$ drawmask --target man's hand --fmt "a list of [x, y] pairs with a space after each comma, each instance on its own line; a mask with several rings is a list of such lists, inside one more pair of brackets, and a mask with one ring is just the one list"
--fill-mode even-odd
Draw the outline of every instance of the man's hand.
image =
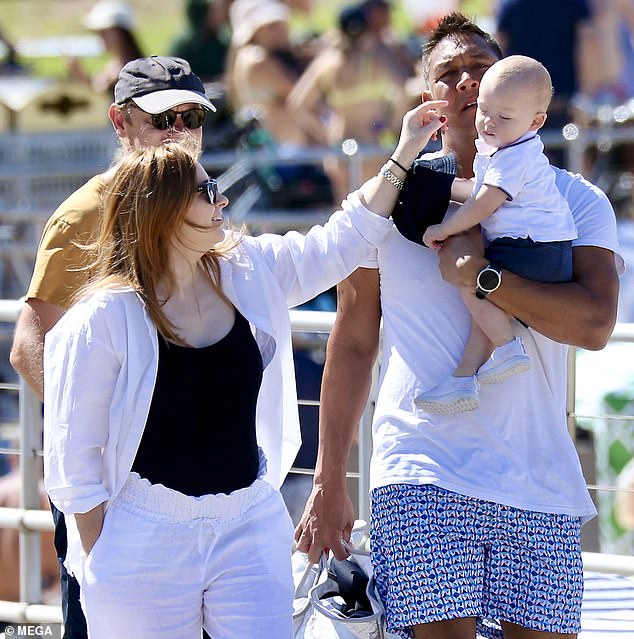
[[484, 247], [479, 227], [475, 227], [467, 233], [448, 237], [443, 243], [439, 253], [439, 263], [441, 275], [445, 281], [458, 287], [469, 288], [475, 287], [475, 280], [480, 270], [486, 266], [488, 262], [484, 257]]
[[310, 563], [316, 563], [324, 549], [331, 549], [337, 559], [344, 559], [349, 555], [342, 543], [342, 539], [349, 542], [354, 521], [354, 509], [346, 491], [345, 487], [326, 489], [319, 484], [315, 484], [307, 502], [303, 515], [295, 531], [296, 546], [299, 551], [307, 553]]
[[423, 236], [423, 242], [427, 247], [437, 249], [441, 248], [443, 246], [443, 242], [448, 238], [447, 234], [443, 232], [442, 224], [434, 224], [427, 228]]

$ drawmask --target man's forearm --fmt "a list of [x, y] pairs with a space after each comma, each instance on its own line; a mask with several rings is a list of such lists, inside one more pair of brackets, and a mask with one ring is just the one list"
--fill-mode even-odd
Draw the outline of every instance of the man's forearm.
[[33, 352], [23, 359], [18, 364], [12, 357], [11, 362], [15, 369], [33, 391], [40, 401], [43, 401], [43, 377], [42, 350], [39, 353]]
[[[618, 279], [612, 251], [596, 247], [581, 246], [573, 248], [573, 281], [564, 283], [545, 283], [527, 280], [507, 271], [503, 271], [502, 284], [498, 290], [488, 296], [489, 300], [540, 333], [555, 341], [592, 350], [601, 349], [610, 337], [616, 318], [618, 294]], [[453, 285], [475, 288], [475, 280], [478, 273], [488, 262], [470, 237], [451, 237], [441, 251], [441, 270], [444, 278]]]
[[42, 402], [43, 398], [43, 343], [44, 337], [38, 326], [32, 325], [27, 328], [18, 320], [13, 346], [10, 355], [10, 362], [13, 367], [38, 397]]
[[583, 247], [586, 251], [603, 252], [607, 254], [607, 259], [601, 259], [597, 256], [595, 272], [590, 278], [563, 283], [548, 284], [527, 280], [506, 271], [503, 275], [504, 285], [489, 297], [490, 301], [544, 335], [555, 341], [591, 350], [599, 350], [605, 346], [615, 326], [618, 296], [618, 279], [612, 253], [603, 249]]
[[357, 429], [368, 399], [372, 377], [372, 368], [376, 352], [363, 354], [343, 343], [338, 343], [335, 330], [328, 345], [328, 357], [323, 376], [320, 405], [319, 451], [315, 471], [315, 483], [325, 486], [332, 484], [345, 484], [345, 476], [348, 458]]
[[10, 356], [10, 361], [12, 365], [41, 400], [43, 400], [43, 366], [44, 336], [57, 322], [64, 315], [64, 311], [61, 307], [33, 298], [26, 302], [16, 324], [14, 340]]
[[327, 355], [321, 390], [319, 450], [316, 468], [315, 482], [340, 481], [345, 474], [348, 456], [359, 422], [367, 403], [372, 379], [372, 369], [378, 350], [381, 312], [380, 306], [379, 277], [377, 270], [360, 268], [337, 286], [337, 317], [327, 345]]
[[372, 377], [372, 367], [378, 350], [380, 319], [379, 278], [377, 270], [360, 268], [339, 284], [337, 318], [328, 342], [327, 355], [322, 384], [319, 433], [319, 448], [315, 470], [314, 485], [295, 533], [298, 549], [307, 552], [311, 561], [316, 561], [324, 548], [330, 548], [338, 559], [348, 556], [341, 539], [349, 539], [354, 519], [354, 509], [347, 492], [346, 473], [348, 457], [369, 393]]

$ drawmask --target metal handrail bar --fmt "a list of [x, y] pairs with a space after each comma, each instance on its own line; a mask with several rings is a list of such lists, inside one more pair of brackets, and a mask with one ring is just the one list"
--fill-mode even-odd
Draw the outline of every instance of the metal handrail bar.
[[[20, 469], [20, 507], [25, 510], [40, 510], [39, 481], [42, 467], [41, 460], [37, 453], [41, 449], [42, 433], [42, 413], [39, 399], [24, 380], [20, 378], [19, 406], [20, 424], [20, 448], [21, 452]], [[41, 565], [41, 546], [39, 532], [31, 530], [19, 530], [20, 601], [28, 602], [40, 602], [42, 598], [42, 586], [40, 577]]]
[[25, 165], [21, 163], [11, 164], [0, 164], [0, 181], [4, 181], [28, 178], [31, 179], [42, 179], [51, 180], [76, 175], [96, 175], [102, 172], [108, 168], [108, 162], [101, 161], [87, 162], [81, 162], [81, 172], [77, 172], [77, 161], [66, 164], [57, 164], [53, 165], [49, 162], [38, 166], [32, 163]]
[[19, 313], [23, 304], [23, 300], [0, 300], [0, 322], [13, 323], [17, 321]]
[[326, 158], [337, 158], [354, 162], [356, 158], [365, 158], [384, 157], [391, 149], [377, 145], [360, 145], [356, 153], [350, 154], [345, 153], [339, 148], [323, 146], [317, 146], [305, 147], [295, 150], [290, 154], [281, 153], [279, 149], [274, 148], [266, 149], [227, 151], [204, 151], [200, 161], [204, 166], [223, 167], [228, 167], [240, 162], [246, 161], [253, 166], [258, 166], [270, 164], [281, 165], [296, 165], [310, 163], [319, 164]]
[[336, 312], [320, 311], [309, 311], [291, 310], [289, 314], [293, 332], [303, 332], [330, 333], [336, 317]]
[[634, 342], [634, 323], [617, 323], [610, 338], [610, 341], [625, 342]]
[[10, 243], [0, 244], [0, 256], [13, 256], [35, 258], [37, 247], [25, 242], [15, 242], [11, 241]]
[[[217, 167], [228, 167], [240, 162], [247, 162], [254, 166], [269, 164], [286, 164], [319, 163], [327, 157], [351, 160], [358, 157], [383, 157], [390, 149], [381, 145], [359, 144], [356, 153], [348, 154], [337, 147], [327, 146], [310, 146], [295, 150], [291, 153], [286, 153], [277, 148], [245, 149], [221, 151], [205, 149], [201, 157], [201, 162], [205, 165]], [[604, 141], [608, 134], [613, 143], [625, 143], [634, 141], [634, 126], [629, 123], [609, 126], [586, 127], [578, 126], [575, 139], [566, 139], [559, 130], [543, 130], [539, 135], [547, 148], [576, 148], [596, 145]], [[29, 157], [28, 166], [18, 166], [14, 163], [0, 163], [0, 180], [28, 177], [51, 177], [76, 174], [77, 160], [57, 161], [52, 165], [49, 158], [45, 158], [39, 165], [36, 157]], [[40, 132], [36, 134], [26, 133], [4, 133], [0, 135], [0, 141], [9, 140], [13, 146], [22, 149], [22, 145], [32, 139], [41, 139], [47, 135]], [[109, 160], [105, 159], [82, 159], [81, 173], [97, 173], [107, 167]], [[112, 150], [116, 152], [117, 146], [111, 129], [107, 128], [100, 132], [95, 132], [100, 142], [112, 142]], [[82, 141], [86, 136], [85, 132], [73, 137], [68, 131], [62, 136], [57, 136], [66, 143], [75, 139]], [[60, 170], [66, 167], [75, 170], [71, 172]]]
[[[324, 157], [338, 157], [343, 159], [352, 157], [339, 148], [331, 146], [310, 146], [288, 153], [274, 146], [269, 148], [216, 151], [206, 148], [201, 157], [203, 164], [209, 163], [218, 166], [229, 166], [245, 158], [254, 164], [262, 164], [274, 162], [288, 164], [322, 161]], [[625, 123], [596, 126], [583, 126], [570, 122], [579, 129], [575, 138], [565, 138], [559, 130], [545, 129], [540, 132], [540, 136], [546, 147], [561, 148], [580, 142], [584, 145], [595, 145], [603, 141], [608, 133], [616, 143], [634, 141], [634, 125], [629, 121]], [[0, 141], [8, 141], [12, 147], [24, 150], [23, 144], [33, 139], [41, 140], [45, 138], [64, 140], [67, 145], [69, 141], [82, 142], [89, 136], [100, 144], [106, 142], [116, 152], [117, 144], [111, 128], [105, 127], [102, 131], [84, 132], [79, 133], [65, 132], [61, 134], [47, 133], [6, 133], [0, 134]], [[385, 146], [359, 143], [357, 154], [369, 157], [383, 155], [387, 152]], [[24, 174], [17, 171], [14, 164], [0, 164], [0, 178], [9, 174], [13, 177], [18, 177]], [[55, 166], [51, 166], [48, 158], [44, 158], [39, 165], [54, 170], [60, 166], [75, 166], [75, 160], [57, 162]], [[108, 163], [99, 159], [90, 159], [90, 165], [98, 167]], [[29, 166], [38, 167], [38, 157], [30, 157]]]
[[23, 531], [31, 531], [50, 532], [54, 530], [54, 524], [52, 514], [50, 510], [16, 508], [0, 507], [0, 527], [16, 529]]
[[62, 623], [63, 621], [61, 606], [57, 605], [32, 604], [24, 602], [16, 602], [0, 601], [0, 619], [10, 623]]
[[599, 492], [615, 492], [630, 494], [634, 494], [634, 488], [626, 488], [618, 487], [613, 485], [593, 484], [587, 483], [586, 486], [589, 490], [593, 490]]
[[602, 553], [582, 552], [584, 570], [590, 572], [594, 572], [634, 576], [634, 557], [625, 555], [621, 555]]
[[630, 415], [605, 415], [601, 414], [595, 415], [587, 415], [577, 414], [573, 412], [569, 414], [576, 419], [599, 419], [609, 421], [627, 421], [634, 420], [634, 416]]

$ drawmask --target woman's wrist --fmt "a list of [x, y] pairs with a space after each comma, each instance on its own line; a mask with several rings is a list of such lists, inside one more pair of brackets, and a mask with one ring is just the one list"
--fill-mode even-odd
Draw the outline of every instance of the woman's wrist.
[[392, 155], [386, 162], [401, 170], [405, 176], [409, 171], [410, 166], [411, 168], [411, 163], [407, 166], [402, 163], [396, 158]]
[[379, 171], [379, 175], [383, 178], [398, 190], [402, 190], [404, 183], [406, 172], [403, 173], [403, 178], [400, 177], [391, 170], [393, 168], [398, 171], [394, 165], [388, 161], [383, 165]]
[[401, 172], [407, 173], [420, 152], [420, 148], [418, 146], [408, 145], [398, 145], [391, 155], [389, 157], [388, 161]]

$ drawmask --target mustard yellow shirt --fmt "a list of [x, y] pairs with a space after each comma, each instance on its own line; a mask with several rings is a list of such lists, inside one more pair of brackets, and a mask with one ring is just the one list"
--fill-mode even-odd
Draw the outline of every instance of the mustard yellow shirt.
[[58, 208], [46, 223], [38, 249], [33, 275], [25, 299], [35, 298], [68, 309], [72, 296], [88, 279], [89, 273], [86, 268], [87, 260], [85, 249], [81, 248], [90, 242], [98, 228], [103, 192], [105, 185], [104, 177], [99, 175], [92, 178], [67, 198]]

